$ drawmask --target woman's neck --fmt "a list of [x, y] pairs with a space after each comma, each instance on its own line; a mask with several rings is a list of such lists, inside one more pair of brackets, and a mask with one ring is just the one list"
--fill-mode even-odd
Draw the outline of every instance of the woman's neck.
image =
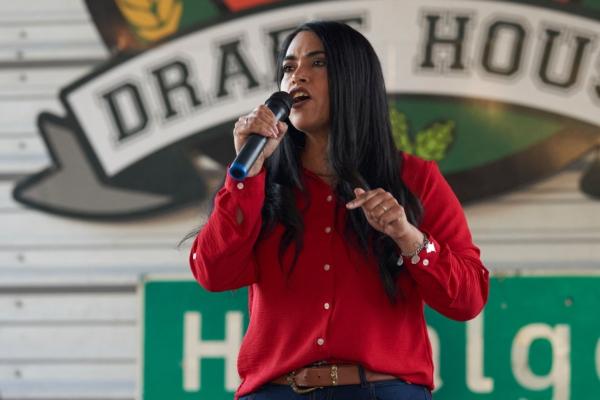
[[329, 162], [327, 149], [328, 145], [328, 135], [314, 135], [306, 134], [305, 148], [302, 154], [302, 163], [305, 168], [319, 176], [323, 179], [330, 183], [333, 183], [334, 173]]

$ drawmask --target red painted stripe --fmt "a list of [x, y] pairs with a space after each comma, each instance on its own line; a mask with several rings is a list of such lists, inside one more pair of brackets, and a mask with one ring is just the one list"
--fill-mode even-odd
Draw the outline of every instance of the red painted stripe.
[[267, 4], [274, 3], [281, 0], [223, 0], [223, 2], [231, 11], [236, 12], [249, 8], [253, 8], [258, 6]]

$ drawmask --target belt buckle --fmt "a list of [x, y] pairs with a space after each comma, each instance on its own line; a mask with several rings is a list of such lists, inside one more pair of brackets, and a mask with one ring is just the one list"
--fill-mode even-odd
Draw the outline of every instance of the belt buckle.
[[295, 379], [295, 371], [293, 371], [288, 374], [286, 378], [288, 383], [294, 392], [298, 394], [306, 394], [314, 391], [319, 389], [323, 389], [323, 387], [315, 387], [301, 388], [296, 384]]

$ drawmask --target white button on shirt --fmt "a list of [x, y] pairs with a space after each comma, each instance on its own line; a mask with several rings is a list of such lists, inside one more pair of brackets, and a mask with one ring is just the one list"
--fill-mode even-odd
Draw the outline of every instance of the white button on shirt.
[[323, 307], [324, 307], [325, 310], [329, 310], [330, 308], [330, 303], [324, 303]]
[[244, 183], [240, 182], [238, 183], [237, 184], [237, 188], [240, 190], [244, 189]]
[[327, 233], [327, 234], [331, 233], [332, 229], [332, 228], [328, 226], [328, 227], [325, 228], [325, 233]]
[[327, 202], [331, 202], [333, 200], [333, 196], [332, 195], [328, 195], [326, 199]]
[[329, 271], [331, 267], [329, 264], [325, 264], [323, 268], [325, 271]]
[[325, 341], [323, 338], [318, 338], [317, 340], [317, 344], [320, 346], [324, 345]]

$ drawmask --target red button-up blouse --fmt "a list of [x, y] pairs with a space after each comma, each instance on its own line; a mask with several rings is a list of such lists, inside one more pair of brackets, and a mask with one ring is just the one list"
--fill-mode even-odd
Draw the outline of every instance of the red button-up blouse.
[[[331, 360], [358, 363], [370, 370], [394, 375], [403, 380], [433, 388], [433, 361], [423, 310], [425, 303], [445, 316], [457, 320], [467, 320], [477, 316], [488, 299], [488, 272], [481, 263], [478, 249], [474, 244], [461, 206], [436, 164], [403, 154], [402, 180], [424, 205], [424, 219], [419, 227], [433, 244], [422, 250], [416, 264], [405, 258], [398, 284], [402, 295], [396, 304], [391, 304], [379, 278], [376, 259], [365, 256], [344, 238], [345, 213], [350, 212], [336, 198], [329, 185], [307, 170], [303, 171], [311, 205], [303, 213], [305, 227], [304, 246], [291, 277], [287, 279], [278, 262], [278, 246], [283, 229], [280, 225], [267, 237], [257, 241], [261, 226], [261, 209], [265, 196], [265, 171], [240, 183], [228, 178], [216, 197], [214, 211], [193, 244], [190, 256], [191, 269], [198, 282], [209, 291], [231, 290], [249, 285], [250, 323], [239, 353], [238, 369], [242, 382], [236, 393], [236, 398], [256, 390], [264, 384], [291, 371], [318, 361]], [[284, 259], [288, 267], [295, 249], [290, 245]], [[239, 225], [235, 215], [239, 207], [244, 221]]]

